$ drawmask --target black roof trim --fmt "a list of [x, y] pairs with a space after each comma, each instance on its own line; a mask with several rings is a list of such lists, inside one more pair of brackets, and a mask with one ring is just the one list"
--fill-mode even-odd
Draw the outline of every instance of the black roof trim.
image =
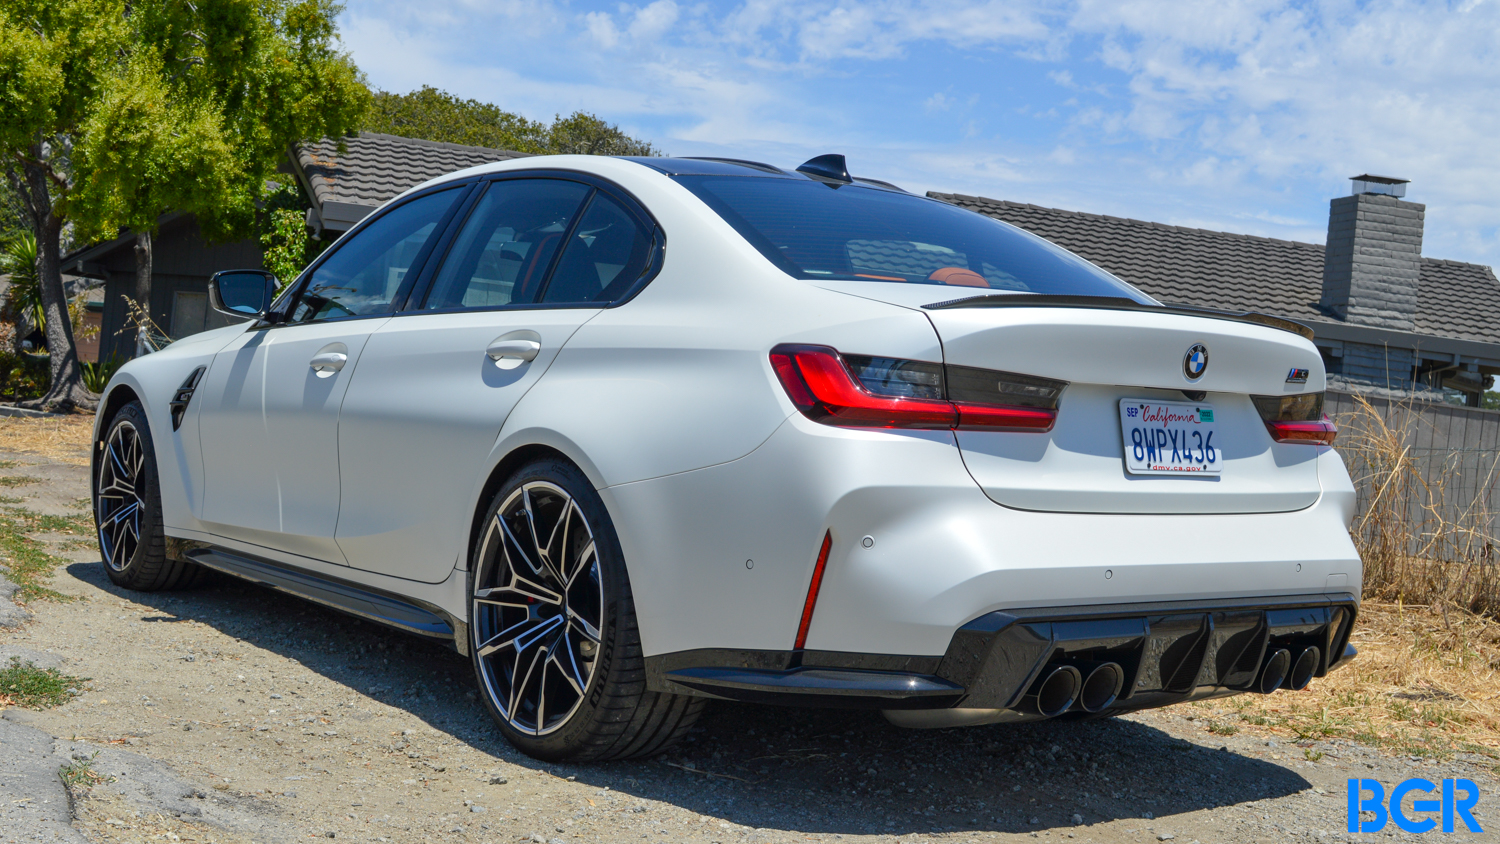
[[769, 164], [748, 160], [734, 158], [697, 156], [683, 156], [685, 160], [706, 161], [734, 164], [778, 175], [789, 175], [786, 171]]
[[884, 188], [910, 195], [910, 192], [892, 183], [882, 180], [865, 177], [853, 176], [853, 183], [869, 186]]
[[711, 157], [662, 157], [620, 156], [616, 158], [637, 163], [669, 176], [687, 175], [692, 176], [707, 176], [720, 175], [763, 178], [778, 178], [807, 179], [803, 174], [786, 171], [764, 163], [738, 159]]
[[1287, 319], [1251, 312], [1231, 312], [1202, 308], [1145, 304], [1123, 297], [1065, 296], [1030, 294], [991, 294], [968, 297], [928, 304], [921, 307], [930, 310], [968, 308], [1021, 307], [1071, 308], [1132, 311], [1192, 316], [1256, 324], [1297, 334], [1311, 341], [1315, 336], [1311, 327]]

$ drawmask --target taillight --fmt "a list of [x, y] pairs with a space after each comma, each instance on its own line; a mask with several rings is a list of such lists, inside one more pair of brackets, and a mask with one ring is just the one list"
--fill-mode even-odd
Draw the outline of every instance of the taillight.
[[781, 345], [771, 351], [771, 363], [793, 403], [809, 418], [825, 424], [850, 427], [868, 427], [1048, 432], [1054, 425], [1058, 400], [1065, 383], [1010, 373], [897, 359], [841, 354], [827, 346]]
[[1331, 445], [1337, 436], [1338, 430], [1335, 424], [1323, 413], [1324, 393], [1318, 392], [1285, 397], [1265, 396], [1251, 396], [1252, 400], [1273, 440], [1279, 443], [1295, 443]]

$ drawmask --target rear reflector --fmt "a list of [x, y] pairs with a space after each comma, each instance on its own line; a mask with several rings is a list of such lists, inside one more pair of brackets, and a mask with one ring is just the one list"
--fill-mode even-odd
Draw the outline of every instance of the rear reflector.
[[773, 349], [769, 358], [792, 402], [810, 419], [835, 426], [1032, 432], [1048, 432], [1055, 423], [1058, 399], [1066, 383], [1010, 373], [907, 360], [850, 355], [844, 356], [829, 346], [781, 345]]
[[793, 649], [802, 650], [805, 646], [811, 620], [820, 589], [824, 571], [831, 548], [831, 531], [827, 531], [825, 535], [818, 555], [800, 621]]
[[1255, 396], [1251, 397], [1273, 441], [1280, 443], [1298, 443], [1322, 445], [1332, 445], [1338, 433], [1337, 426], [1323, 413], [1324, 393], [1318, 392], [1292, 396]]

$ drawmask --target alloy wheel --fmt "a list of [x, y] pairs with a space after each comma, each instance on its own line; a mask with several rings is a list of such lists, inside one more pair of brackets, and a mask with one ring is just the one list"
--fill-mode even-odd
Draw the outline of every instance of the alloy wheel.
[[140, 543], [142, 516], [145, 509], [144, 448], [138, 431], [130, 422], [121, 422], [113, 428], [106, 443], [100, 470], [96, 500], [96, 517], [104, 562], [114, 571], [123, 571], [134, 557]]
[[505, 498], [487, 527], [477, 564], [471, 615], [476, 656], [487, 693], [507, 723], [519, 732], [540, 736], [560, 728], [583, 702], [598, 663], [603, 627], [603, 584], [593, 531], [576, 501], [561, 487], [542, 481], [526, 483]]

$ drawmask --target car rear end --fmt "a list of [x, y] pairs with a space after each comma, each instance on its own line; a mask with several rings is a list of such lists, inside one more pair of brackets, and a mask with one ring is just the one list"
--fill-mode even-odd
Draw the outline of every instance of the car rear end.
[[795, 412], [759, 449], [737, 462], [696, 472], [701, 489], [758, 489], [772, 475], [785, 485], [787, 501], [754, 505], [763, 526], [773, 524], [798, 588], [773, 614], [788, 640], [775, 649], [689, 648], [656, 655], [651, 681], [660, 688], [733, 699], [882, 708], [896, 724], [943, 726], [1128, 710], [1211, 696], [1302, 687], [1346, 660], [1362, 570], [1348, 533], [1355, 495], [1322, 410], [1324, 372], [1305, 328], [1271, 318], [1165, 307], [1111, 276], [1017, 229], [927, 200], [860, 185], [765, 186], [749, 180], [681, 179], [780, 269], [821, 290], [883, 302], [921, 314], [938, 338], [942, 359], [912, 360], [884, 355], [879, 335], [830, 341], [804, 329], [767, 349], [767, 368]]

